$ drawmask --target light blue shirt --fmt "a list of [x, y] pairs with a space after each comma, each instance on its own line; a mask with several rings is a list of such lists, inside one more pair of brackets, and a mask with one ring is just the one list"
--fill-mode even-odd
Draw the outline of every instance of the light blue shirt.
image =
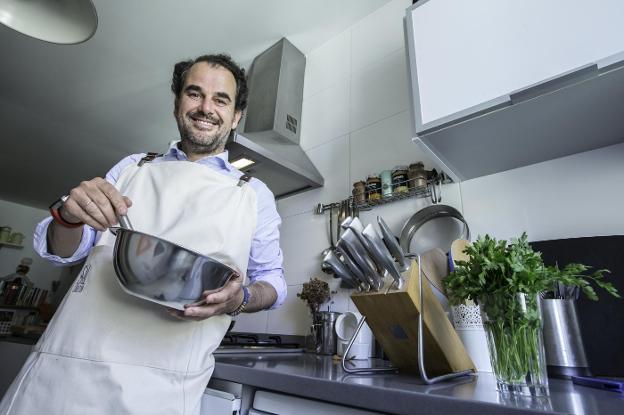
[[[287, 289], [282, 266], [283, 258], [279, 243], [279, 228], [282, 220], [277, 212], [273, 194], [263, 182], [254, 178], [249, 183], [256, 193], [257, 199], [257, 222], [251, 246], [247, 274], [251, 282], [264, 281], [272, 285], [277, 293], [277, 299], [272, 308], [280, 306], [286, 298]], [[84, 225], [81, 242], [75, 253], [71, 257], [63, 258], [49, 253], [47, 245], [47, 229], [53, 217], [49, 217], [38, 223], [34, 237], [34, 248], [39, 255], [57, 265], [72, 265], [84, 259], [100, 237], [100, 233], [88, 225]], [[228, 162], [228, 155], [227, 151], [217, 155], [204, 157], [196, 162], [227, 176], [237, 179], [243, 174]], [[115, 165], [106, 175], [106, 180], [113, 184], [116, 183], [122, 171], [131, 164], [138, 162], [147, 154], [143, 153], [128, 156]], [[156, 158], [153, 162], [180, 160], [188, 161], [186, 154], [177, 148], [177, 142], [171, 145], [167, 153], [162, 157]]]

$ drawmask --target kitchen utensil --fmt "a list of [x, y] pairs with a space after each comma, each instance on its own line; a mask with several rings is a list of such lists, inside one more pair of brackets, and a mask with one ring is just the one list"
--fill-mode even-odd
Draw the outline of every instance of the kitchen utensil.
[[[421, 264], [422, 271], [425, 276], [434, 289], [434, 294], [441, 294], [445, 297], [446, 293], [443, 283], [443, 279], [448, 275], [448, 262], [446, 254], [438, 248], [435, 248], [422, 254], [421, 256], [422, 266]], [[446, 308], [443, 303], [443, 308]]]
[[[331, 251], [335, 251], [334, 237], [333, 235], [334, 231], [333, 218], [334, 207], [332, 203], [329, 206], [329, 233], [330, 245], [328, 248], [324, 249], [320, 257], [323, 258]], [[334, 272], [324, 260], [321, 265], [321, 269], [324, 273], [331, 274]], [[323, 213], [323, 205], [319, 204], [317, 207], [317, 213]]]
[[358, 279], [354, 276], [350, 272], [346, 265], [339, 260], [334, 251], [329, 251], [323, 259], [323, 263], [327, 264], [339, 278], [341, 278], [345, 283], [355, 289], [359, 284]]
[[351, 272], [352, 275], [356, 277], [364, 291], [369, 291], [371, 287], [366, 277], [362, 271], [359, 267], [353, 260], [350, 256], [344, 249], [342, 246], [338, 245], [337, 250], [340, 254], [344, 263]]
[[[462, 238], [470, 239], [470, 231], [467, 223], [459, 211], [452, 207], [447, 205], [432, 205], [420, 210], [410, 217], [403, 227], [400, 239], [400, 245], [404, 252], [415, 253], [422, 253], [436, 247], [441, 249], [445, 252], [449, 251], [454, 240]], [[457, 223], [463, 225], [459, 230]], [[419, 230], [422, 230], [417, 237], [415, 236]]]
[[336, 239], [339, 239], [341, 235], [341, 228], [340, 224], [345, 220], [347, 216], [346, 213], [346, 204], [344, 200], [340, 202], [340, 205], [337, 219], [336, 232]]
[[357, 237], [350, 228], [343, 232], [343, 234], [338, 244], [343, 246], [344, 249], [349, 253], [351, 257], [363, 272], [366, 277], [368, 282], [373, 290], [379, 290], [383, 285], [383, 278], [378, 274], [374, 264], [372, 262], [365, 249]]
[[377, 271], [375, 277], [376, 279], [378, 275], [382, 280], [380, 284], [383, 285], [383, 276], [385, 269], [385, 264], [377, 258], [373, 248], [370, 243], [367, 239], [363, 237], [362, 232], [364, 227], [359, 218], [353, 218], [348, 225], [348, 229], [350, 229], [356, 237], [363, 249], [373, 268]]
[[470, 258], [469, 258], [468, 254], [464, 252], [466, 248], [470, 243], [467, 239], [455, 239], [451, 244], [450, 256], [451, 260], [449, 263], [450, 269], [453, 272], [455, 268], [455, 264], [459, 261], [463, 261], [468, 262]]
[[398, 289], [402, 289], [404, 285], [404, 280], [401, 274], [387, 249], [383, 243], [383, 242], [371, 224], [368, 224], [362, 232], [363, 237], [367, 240], [377, 263], [383, 266], [383, 268], [394, 280]]
[[126, 292], [137, 297], [183, 311], [184, 305], [199, 301], [204, 291], [218, 291], [232, 278], [236, 278], [241, 275], [232, 268], [214, 259], [153, 235], [134, 230], [126, 216], [120, 216], [120, 227], [110, 228], [116, 236], [113, 258], [114, 267], [118, 281]]
[[556, 299], [541, 299], [544, 344], [548, 374], [550, 376], [568, 379], [572, 376], [591, 376], [585, 352], [576, 307], [576, 301], [572, 299]]
[[319, 339], [320, 343], [317, 348], [319, 354], [328, 355], [332, 355], [336, 353], [337, 340], [335, 330], [335, 323], [340, 313], [335, 312], [323, 311], [318, 313], [320, 318], [320, 323], [316, 328], [321, 331], [317, 335], [317, 339]]
[[383, 237], [383, 241], [386, 246], [391, 254], [398, 263], [399, 265], [399, 270], [402, 272], [406, 271], [409, 267], [408, 260], [405, 258], [404, 253], [398, 242], [381, 216], [377, 216], [377, 221]]
[[624, 381], [621, 380], [582, 376], [572, 376], [571, 379], [574, 384], [600, 389], [611, 391], [613, 392], [624, 393]]
[[366, 322], [358, 332], [357, 328], [360, 322], [363, 317], [360, 313], [347, 311], [338, 316], [335, 325], [335, 329], [337, 336], [337, 355], [342, 356], [349, 342], [357, 332], [357, 336], [349, 352], [347, 359], [363, 360], [368, 359], [371, 355], [373, 341], [372, 337], [372, 333]]

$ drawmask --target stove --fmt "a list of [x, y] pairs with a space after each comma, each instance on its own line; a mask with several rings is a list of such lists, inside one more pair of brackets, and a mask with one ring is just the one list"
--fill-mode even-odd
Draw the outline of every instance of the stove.
[[219, 347], [215, 350], [214, 354], [244, 354], [277, 353], [302, 353], [304, 350], [303, 346], [304, 340], [304, 336], [280, 335], [261, 333], [243, 333], [229, 332], [222, 341]]

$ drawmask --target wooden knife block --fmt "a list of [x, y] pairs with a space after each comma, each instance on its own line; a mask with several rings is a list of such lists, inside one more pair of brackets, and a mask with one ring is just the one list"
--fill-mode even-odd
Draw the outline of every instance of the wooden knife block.
[[[403, 289], [388, 290], [390, 282], [379, 292], [355, 293], [350, 297], [361, 314], [366, 316], [367, 322], [376, 339], [381, 345], [393, 364], [405, 372], [418, 374], [418, 318], [421, 309], [419, 300], [418, 263], [413, 261], [409, 270], [403, 273], [406, 283]], [[424, 339], [424, 359], [427, 376], [437, 376], [448, 373], [466, 370], [476, 371], [475, 366], [438, 300], [433, 293], [429, 283], [423, 274], [423, 298], [425, 309], [423, 325]], [[423, 259], [423, 265], [427, 259]]]

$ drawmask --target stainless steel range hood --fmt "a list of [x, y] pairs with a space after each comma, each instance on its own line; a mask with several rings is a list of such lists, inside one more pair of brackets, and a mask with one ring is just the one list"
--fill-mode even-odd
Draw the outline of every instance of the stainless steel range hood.
[[227, 145], [231, 163], [243, 158], [251, 160], [254, 164], [241, 170], [265, 182], [278, 199], [324, 185], [323, 178], [300, 146], [301, 113], [303, 97], [303, 86], [305, 66], [305, 56], [288, 41], [284, 38], [256, 57], [248, 73], [249, 93], [248, 107], [245, 115], [238, 128], [239, 132], [233, 135]]

